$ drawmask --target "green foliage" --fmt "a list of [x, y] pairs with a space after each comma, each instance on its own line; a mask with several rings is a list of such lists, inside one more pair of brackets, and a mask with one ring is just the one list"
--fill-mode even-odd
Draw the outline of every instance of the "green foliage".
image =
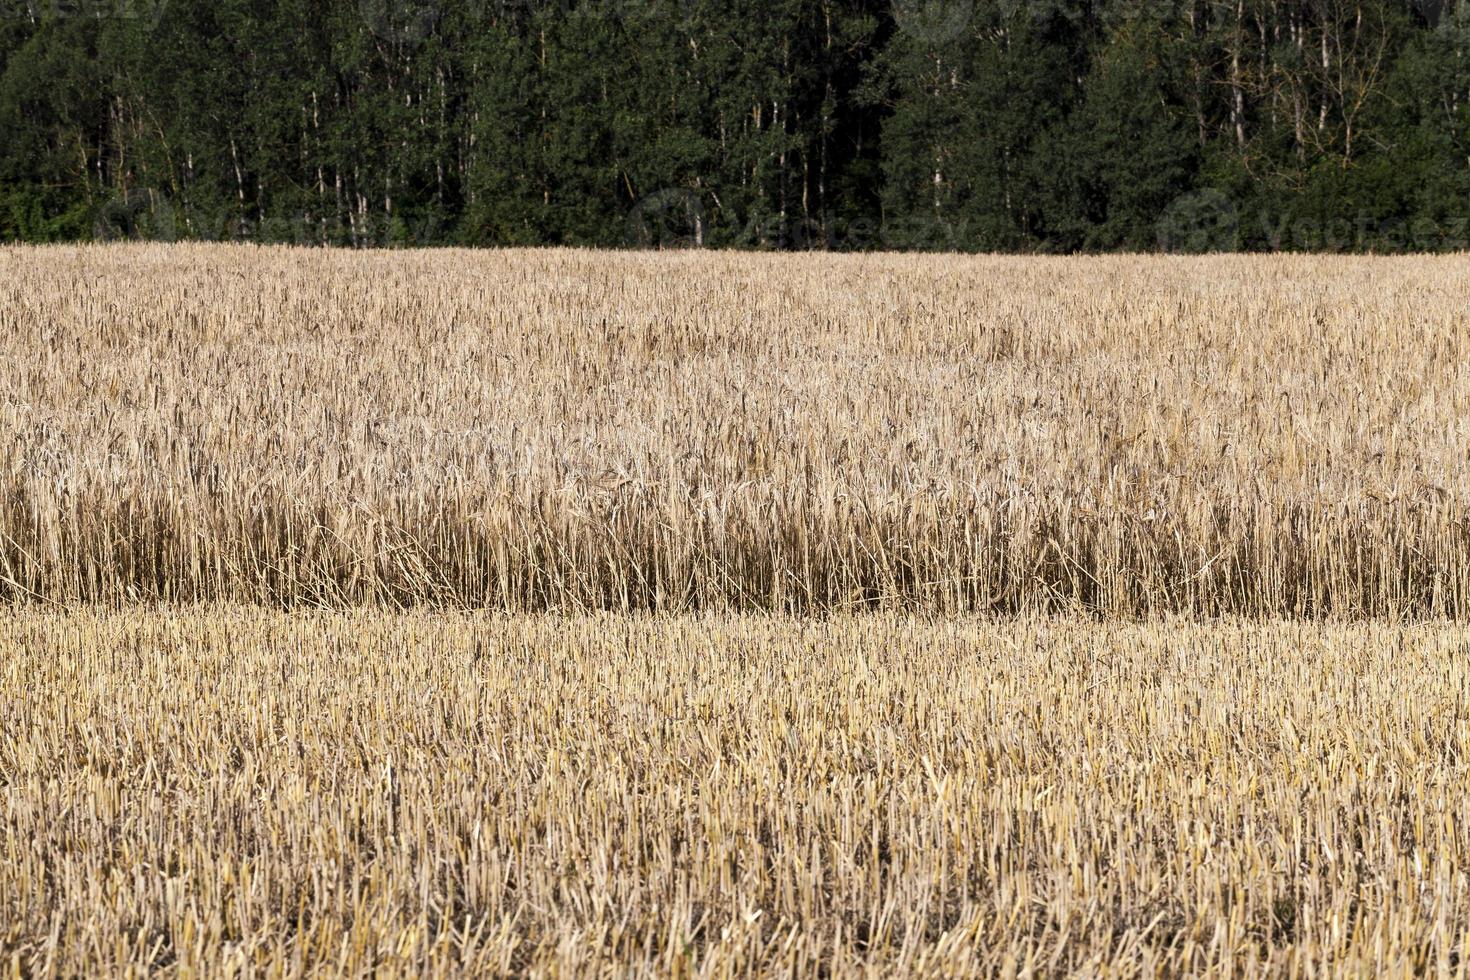
[[1382, 0], [1345, 5], [1292, 0], [1272, 5], [1156, 0], [498, 0], [456, 5], [438, 0], [221, 0], [207, 5], [139, 2], [101, 7], [10, 4], [0, 22], [0, 240], [45, 241], [122, 235], [368, 246], [444, 244], [1044, 251], [1253, 248], [1395, 251], [1464, 248], [1470, 192], [1470, 1], [1412, 8]]

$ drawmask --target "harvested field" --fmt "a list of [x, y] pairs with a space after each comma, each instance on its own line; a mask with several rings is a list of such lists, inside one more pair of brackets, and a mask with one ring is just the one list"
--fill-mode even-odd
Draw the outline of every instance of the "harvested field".
[[0, 624], [0, 915], [0, 950], [24, 975], [121, 975], [128, 967], [195, 975], [515, 972], [688, 975], [1031, 972], [1398, 975], [1458, 969], [1470, 926], [1464, 859], [1470, 844], [1466, 628], [1356, 625], [929, 621], [875, 614], [825, 619], [275, 612], [227, 607], [186, 611], [31, 612]]

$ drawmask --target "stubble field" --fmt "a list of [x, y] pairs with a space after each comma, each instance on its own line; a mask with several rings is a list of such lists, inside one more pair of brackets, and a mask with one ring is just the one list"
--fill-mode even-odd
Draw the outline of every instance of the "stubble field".
[[1459, 972], [1467, 945], [1466, 605], [1470, 603], [1470, 267], [1463, 258], [1205, 257], [1080, 259], [509, 252], [358, 253], [177, 245], [0, 250], [0, 953], [20, 975], [398, 973], [1030, 973]]

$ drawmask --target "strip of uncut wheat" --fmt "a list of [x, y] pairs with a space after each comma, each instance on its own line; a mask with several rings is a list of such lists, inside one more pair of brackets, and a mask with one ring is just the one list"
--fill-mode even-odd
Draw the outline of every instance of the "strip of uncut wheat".
[[839, 609], [872, 605], [1005, 611], [1077, 606], [1108, 613], [1463, 614], [1470, 597], [1470, 552], [1463, 504], [1470, 492], [1470, 259], [1448, 258], [1223, 257], [1078, 259], [606, 253], [572, 251], [363, 253], [181, 245], [0, 250], [0, 588], [13, 597], [231, 599], [284, 603], [427, 602], [504, 607]]
[[1047, 970], [1138, 975], [1259, 972], [1393, 975], [1460, 966], [1470, 927], [1465, 628], [1368, 626], [920, 622], [876, 616], [815, 620], [272, 613], [228, 608], [186, 612], [31, 612], [0, 621], [0, 954], [21, 975], [122, 975], [129, 967], [201, 975], [542, 970], [570, 976], [621, 970], [725, 976], [755, 970], [959, 974]]

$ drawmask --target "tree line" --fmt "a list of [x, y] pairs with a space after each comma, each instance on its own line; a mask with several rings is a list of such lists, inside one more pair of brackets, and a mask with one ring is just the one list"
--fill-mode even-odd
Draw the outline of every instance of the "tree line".
[[1258, 249], [1416, 251], [1467, 248], [1470, 207], [1470, 2], [1374, 0], [433, 0], [0, 0], [0, 240], [43, 241], [127, 237], [375, 246], [431, 244], [970, 250], [1039, 252]]

